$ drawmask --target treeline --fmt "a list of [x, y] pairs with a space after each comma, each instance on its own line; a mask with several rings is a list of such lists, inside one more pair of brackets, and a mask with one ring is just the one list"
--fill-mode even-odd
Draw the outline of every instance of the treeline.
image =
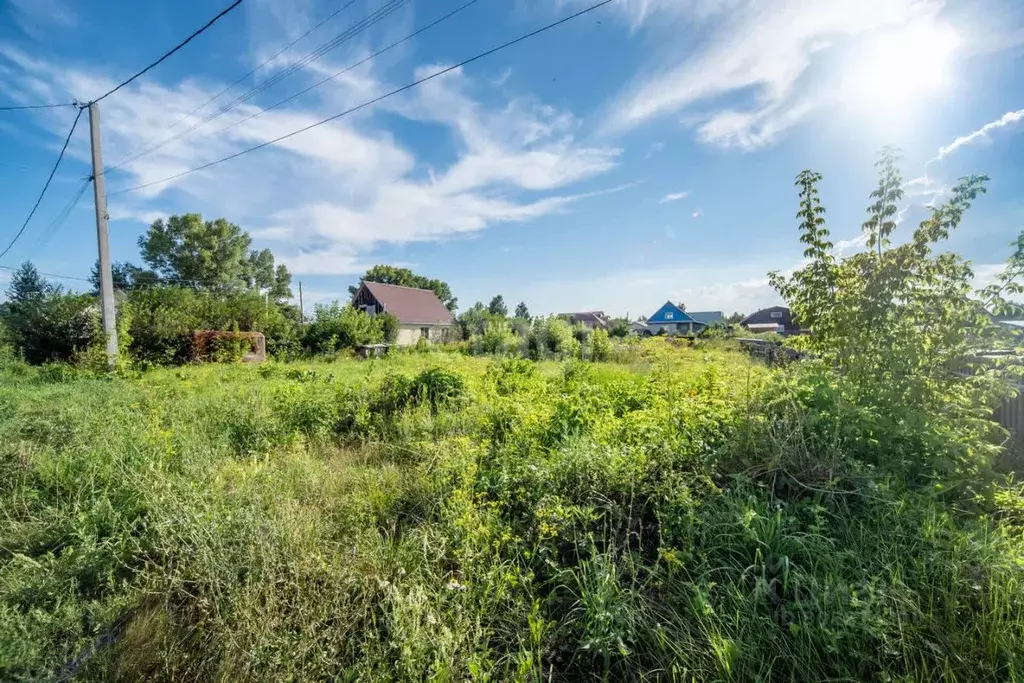
[[[398, 322], [390, 315], [372, 317], [339, 303], [317, 306], [307, 325], [298, 307], [291, 303], [291, 275], [269, 250], [253, 251], [249, 234], [223, 218], [206, 222], [198, 213], [156, 220], [139, 240], [142, 265], [124, 262], [113, 263], [112, 273], [116, 299], [118, 338], [122, 357], [151, 364], [179, 364], [194, 359], [193, 338], [195, 331], [249, 332], [263, 333], [268, 354], [283, 359], [309, 354], [335, 352], [347, 347], [394, 339]], [[92, 292], [73, 292], [41, 276], [33, 264], [26, 262], [13, 274], [0, 309], [0, 344], [10, 345], [28, 363], [39, 364], [51, 361], [102, 362], [105, 342], [100, 319], [98, 263], [92, 270]], [[365, 275], [368, 280], [380, 275], [376, 268]]]

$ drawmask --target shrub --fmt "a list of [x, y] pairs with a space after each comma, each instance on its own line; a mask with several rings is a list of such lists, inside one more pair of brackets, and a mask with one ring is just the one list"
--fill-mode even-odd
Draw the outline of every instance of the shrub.
[[54, 287], [41, 294], [22, 301], [9, 301], [0, 306], [0, 315], [11, 343], [28, 363], [39, 364], [49, 361], [69, 360], [77, 353], [86, 350], [93, 341], [95, 330], [99, 329], [99, 310], [95, 298], [89, 295], [63, 292], [59, 287]]
[[475, 336], [471, 339], [471, 347], [476, 354], [491, 354], [500, 355], [516, 351], [520, 344], [520, 339], [512, 331], [508, 322], [504, 320], [492, 320], [486, 324], [483, 334]]
[[397, 340], [399, 328], [399, 321], [397, 317], [390, 313], [385, 313], [379, 316], [381, 323], [384, 341], [389, 344], [394, 344]]
[[304, 347], [316, 353], [332, 353], [344, 349], [366, 344], [379, 343], [384, 340], [384, 323], [380, 317], [370, 315], [349, 305], [341, 305], [336, 301], [328, 305], [318, 304], [315, 308], [314, 320], [307, 327], [303, 340]]
[[613, 348], [607, 332], [602, 329], [596, 329], [591, 332], [589, 340], [589, 353], [591, 361], [608, 361], [611, 357]]

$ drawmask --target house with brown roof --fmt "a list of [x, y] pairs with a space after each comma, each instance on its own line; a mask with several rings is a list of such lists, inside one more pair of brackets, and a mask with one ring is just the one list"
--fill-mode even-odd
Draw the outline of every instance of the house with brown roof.
[[373, 282], [363, 281], [353, 298], [353, 306], [372, 315], [390, 313], [396, 317], [399, 323], [398, 333], [395, 343], [402, 346], [416, 344], [421, 338], [431, 342], [453, 340], [455, 333], [455, 318], [433, 291], [429, 290]]
[[586, 312], [563, 313], [556, 316], [566, 320], [574, 325], [578, 324], [589, 330], [598, 329], [607, 329], [610, 325], [610, 320], [603, 311], [584, 311]]

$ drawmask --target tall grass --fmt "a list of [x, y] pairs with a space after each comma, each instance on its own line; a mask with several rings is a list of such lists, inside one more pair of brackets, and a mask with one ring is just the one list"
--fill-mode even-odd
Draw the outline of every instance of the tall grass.
[[154, 371], [133, 379], [92, 379], [5, 362], [0, 370], [0, 680], [164, 680], [673, 680], [686, 681], [815, 680], [1013, 680], [1024, 675], [1024, 544], [1019, 491], [979, 481], [973, 498], [949, 499], [884, 466], [890, 443], [874, 424], [863, 426], [796, 369], [768, 371], [729, 350], [672, 348], [653, 344], [624, 364], [542, 363], [422, 353], [366, 362], [196, 367]]

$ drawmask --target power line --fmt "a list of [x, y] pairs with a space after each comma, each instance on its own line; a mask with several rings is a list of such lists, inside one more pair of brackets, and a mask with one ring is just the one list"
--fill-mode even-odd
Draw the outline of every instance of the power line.
[[[351, 0], [333, 12], [266, 60], [232, 83], [187, 113], [178, 118], [167, 130], [171, 131], [184, 121], [243, 81], [254, 75], [261, 69], [302, 40], [321, 27], [356, 2], [356, 0]], [[107, 170], [121, 167], [125, 162], [138, 157], [131, 157], [137, 152], [153, 142], [160, 134], [151, 137], [126, 154], [123, 158]]]
[[23, 105], [21, 106], [4, 106], [0, 107], [0, 111], [11, 111], [32, 110], [67, 107], [78, 106], [76, 103], [60, 103], [58, 104]]
[[410, 0], [389, 0], [384, 5], [346, 29], [305, 56], [297, 62], [222, 106], [196, 123], [153, 146], [119, 161], [117, 165], [107, 169], [108, 172], [121, 167], [126, 164], [178, 140], [270, 88], [314, 61], [319, 59], [328, 53], [391, 15]]
[[109, 196], [117, 195], [135, 191], [180, 178], [272, 145], [360, 110], [448, 73], [545, 32], [613, 2], [615, 0], [603, 0], [570, 15], [448, 67], [437, 71], [403, 86], [339, 113], [269, 141], [254, 146], [211, 162], [164, 178], [110, 193]]
[[[36, 272], [40, 275], [57, 279], [73, 280], [85, 282], [92, 282], [89, 278], [56, 274], [39, 271]], [[9, 271], [10, 272], [17, 272], [18, 268], [10, 266], [0, 265], [0, 269]]]
[[240, 125], [293, 100], [332, 80], [337, 78], [411, 39], [443, 22], [480, 1], [481, 0], [470, 0], [470, 1], [442, 16], [405, 37], [395, 41], [364, 58], [290, 96], [220, 129], [213, 134], [213, 138], [236, 126]]
[[82, 197], [89, 186], [91, 182], [91, 178], [87, 178], [73, 197], [44, 230], [29, 252], [29, 258], [47, 245], [52, 238], [60, 229]]
[[99, 102], [129, 84], [149, 71], [174, 54], [194, 39], [212, 26], [223, 17], [241, 4], [244, 0], [235, 0], [233, 3], [224, 9], [205, 24], [177, 45], [146, 67], [104, 94], [94, 99], [93, 102]]
[[68, 133], [58, 157], [34, 205], [25, 221], [14, 237], [4, 250], [0, 254], [0, 258], [3, 258], [13, 247], [24, 232], [39, 206], [53, 178], [69, 144], [71, 138], [76, 128], [81, 116], [83, 109], [79, 108], [77, 115]]

